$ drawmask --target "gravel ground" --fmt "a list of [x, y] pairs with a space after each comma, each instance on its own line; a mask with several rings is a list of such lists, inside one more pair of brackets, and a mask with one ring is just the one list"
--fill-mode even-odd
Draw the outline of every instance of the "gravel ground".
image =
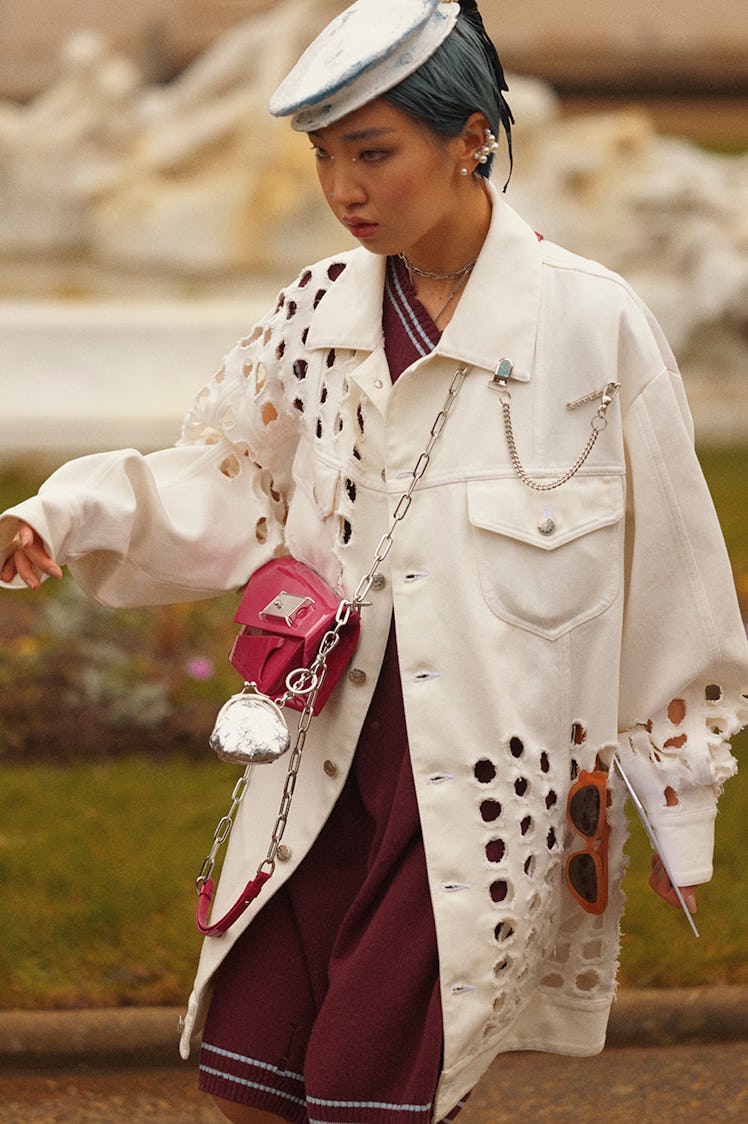
[[[460, 1117], [460, 1124], [517, 1124], [518, 1120], [551, 1124], [588, 1124], [592, 1120], [617, 1124], [677, 1124], [688, 1121], [748, 1121], [748, 1043], [734, 1043], [643, 1049], [636, 1047], [609, 1049], [596, 1059], [572, 1059], [528, 1054], [507, 1056], [496, 1061]], [[95, 1072], [0, 1073], [0, 1121], [6, 1124], [136, 1124], [156, 1121], [162, 1124], [219, 1124], [223, 1119], [208, 1100], [197, 1092], [194, 1066], [181, 1068]]]

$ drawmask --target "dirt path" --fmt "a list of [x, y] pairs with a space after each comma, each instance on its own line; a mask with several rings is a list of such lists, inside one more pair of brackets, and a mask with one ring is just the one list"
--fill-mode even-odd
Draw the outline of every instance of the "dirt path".
[[[679, 1124], [686, 1121], [715, 1120], [726, 1123], [748, 1120], [748, 1043], [734, 1043], [652, 1049], [627, 1048], [609, 1049], [596, 1059], [572, 1059], [534, 1055], [509, 1055], [496, 1061], [460, 1117], [460, 1124], [516, 1124], [518, 1120], [557, 1124], [585, 1124], [594, 1120], [618, 1124]], [[0, 1072], [0, 1123], [7, 1124], [218, 1124], [223, 1119], [207, 1099], [196, 1091], [196, 1075], [193, 1067], [165, 1069], [15, 1075], [6, 1070]]]

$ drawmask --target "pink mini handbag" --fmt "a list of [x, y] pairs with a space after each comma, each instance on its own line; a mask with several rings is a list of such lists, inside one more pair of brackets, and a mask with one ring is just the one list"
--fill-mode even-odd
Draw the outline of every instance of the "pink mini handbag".
[[[313, 664], [323, 637], [335, 624], [341, 600], [314, 570], [291, 557], [282, 557], [271, 561], [252, 574], [234, 619], [242, 626], [230, 652], [230, 661], [246, 682], [254, 684], [259, 692], [275, 700], [288, 694], [287, 677], [298, 669], [307, 669]], [[352, 657], [360, 632], [360, 614], [352, 612], [345, 626], [340, 629], [338, 642], [327, 657], [325, 674], [313, 706], [314, 716], [320, 712]], [[284, 704], [299, 711], [304, 709], [304, 697], [290, 692]]]

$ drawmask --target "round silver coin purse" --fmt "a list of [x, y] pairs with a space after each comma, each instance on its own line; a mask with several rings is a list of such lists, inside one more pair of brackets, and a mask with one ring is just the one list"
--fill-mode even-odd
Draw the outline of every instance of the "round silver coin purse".
[[290, 749], [290, 734], [284, 717], [279, 707], [267, 696], [258, 693], [249, 685], [242, 693], [232, 696], [219, 711], [209, 742], [210, 746], [222, 760], [243, 765], [268, 763], [276, 760]]

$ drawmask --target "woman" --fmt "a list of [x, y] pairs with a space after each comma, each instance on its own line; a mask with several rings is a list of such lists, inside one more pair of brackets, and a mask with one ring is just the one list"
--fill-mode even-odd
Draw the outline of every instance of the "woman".
[[[309, 730], [283, 847], [270, 884], [221, 940], [207, 937], [181, 1043], [203, 1028], [201, 1084], [231, 1121], [424, 1122], [451, 1119], [497, 1052], [528, 1048], [586, 1055], [601, 1050], [614, 987], [625, 823], [621, 788], [612, 770], [595, 824], [566, 821], [569, 792], [588, 773], [603, 777], [617, 751], [647, 807], [676, 880], [695, 911], [695, 886], [709, 879], [716, 792], [735, 767], [725, 740], [746, 720], [746, 650], [728, 563], [692, 445], [692, 430], [674, 360], [657, 325], [622, 279], [539, 238], [506, 204], [487, 179], [501, 127], [511, 137], [503, 74], [474, 4], [361, 0], [328, 27], [276, 93], [270, 108], [309, 135], [322, 189], [335, 214], [363, 246], [306, 268], [197, 397], [177, 448], [145, 457], [130, 451], [82, 459], [60, 469], [35, 498], [5, 514], [3, 581], [34, 587], [66, 561], [81, 586], [108, 604], [144, 604], [203, 597], [240, 586], [272, 556], [289, 551], [349, 598], [366, 572], [435, 427], [439, 439], [374, 581], [353, 665]], [[283, 765], [258, 768], [237, 816], [214, 909], [222, 915], [266, 854], [285, 780]], [[591, 892], [565, 870], [575, 852], [594, 870]], [[673, 903], [674, 889], [656, 862], [652, 888]], [[443, 432], [434, 418], [451, 401]]]

